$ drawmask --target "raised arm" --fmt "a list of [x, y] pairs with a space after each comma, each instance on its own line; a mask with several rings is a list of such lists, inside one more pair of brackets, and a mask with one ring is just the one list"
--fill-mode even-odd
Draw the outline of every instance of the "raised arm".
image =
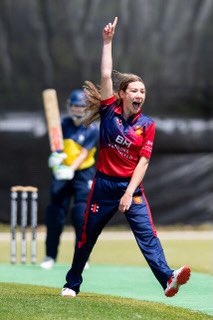
[[114, 23], [108, 23], [104, 28], [102, 33], [103, 41], [102, 55], [101, 62], [101, 99], [104, 100], [112, 96], [113, 94], [112, 73], [112, 64], [113, 66], [112, 59], [112, 41], [116, 27], [118, 19], [116, 16], [113, 22]]

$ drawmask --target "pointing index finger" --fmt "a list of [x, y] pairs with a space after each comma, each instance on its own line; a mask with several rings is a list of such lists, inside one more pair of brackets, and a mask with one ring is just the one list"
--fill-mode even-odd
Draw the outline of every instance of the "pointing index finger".
[[118, 17], [115, 17], [112, 25], [115, 29], [118, 21]]

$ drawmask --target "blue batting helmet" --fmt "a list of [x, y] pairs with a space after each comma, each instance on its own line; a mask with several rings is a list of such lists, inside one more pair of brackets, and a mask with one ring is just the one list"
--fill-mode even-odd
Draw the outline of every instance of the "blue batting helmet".
[[83, 90], [77, 89], [78, 90], [73, 90], [70, 94], [68, 98], [68, 105], [70, 106], [74, 105], [79, 106], [81, 106], [85, 107], [86, 106], [85, 99], [86, 101], [86, 96]]

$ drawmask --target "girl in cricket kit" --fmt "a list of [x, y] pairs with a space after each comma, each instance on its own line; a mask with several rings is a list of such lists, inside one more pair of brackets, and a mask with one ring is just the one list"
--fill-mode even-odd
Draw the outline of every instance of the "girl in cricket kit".
[[[62, 121], [62, 125], [64, 149], [62, 153], [55, 152], [51, 154], [48, 160], [48, 166], [52, 169], [53, 175], [50, 190], [50, 202], [46, 208], [45, 221], [47, 230], [45, 243], [46, 255], [40, 265], [44, 269], [51, 269], [54, 265], [57, 259], [61, 235], [63, 231], [67, 215], [71, 208], [72, 223], [75, 231], [76, 240], [81, 233], [84, 220], [84, 212], [86, 208], [87, 200], [94, 176], [95, 172], [95, 156], [96, 148], [99, 132], [97, 125], [94, 123], [87, 128], [83, 124], [84, 111], [86, 106], [85, 101], [86, 96], [82, 90], [77, 89], [72, 91], [69, 96], [67, 102], [67, 106], [68, 116], [64, 117]], [[84, 267], [88, 268], [88, 264]], [[72, 205], [70, 209], [70, 202]]]
[[100, 117], [100, 149], [97, 170], [88, 199], [84, 219], [83, 231], [76, 244], [72, 266], [66, 276], [66, 282], [61, 292], [61, 296], [75, 297], [80, 290], [83, 269], [96, 242], [98, 237], [107, 223], [118, 210], [124, 214], [133, 232], [138, 245], [153, 273], [163, 288], [166, 296], [171, 297], [177, 293], [180, 285], [185, 284], [190, 276], [190, 269], [187, 265], [175, 271], [169, 267], [166, 261], [162, 247], [153, 224], [150, 208], [144, 193], [142, 182], [147, 169], [151, 155], [155, 131], [155, 124], [153, 120], [142, 113], [142, 108], [146, 95], [146, 89], [143, 81], [139, 76], [132, 74], [122, 74], [118, 72], [114, 73], [116, 81], [119, 85], [117, 96], [113, 91], [112, 70], [112, 41], [117, 22], [117, 16], [113, 23], [106, 24], [102, 34], [103, 40], [101, 67], [101, 81], [100, 92], [91, 82], [86, 82], [85, 90], [89, 102], [87, 107], [90, 112], [86, 122], [88, 124]]

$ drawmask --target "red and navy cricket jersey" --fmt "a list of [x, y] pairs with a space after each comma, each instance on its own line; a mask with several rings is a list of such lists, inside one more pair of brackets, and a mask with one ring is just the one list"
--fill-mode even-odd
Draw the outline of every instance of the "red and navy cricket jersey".
[[131, 177], [134, 170], [141, 156], [148, 158], [152, 157], [151, 156], [155, 131], [155, 124], [153, 120], [140, 112], [128, 118], [127, 122], [122, 115], [122, 104], [119, 104], [114, 96], [101, 102], [100, 111], [101, 122], [100, 127], [100, 148], [99, 159], [97, 165], [97, 170], [107, 175], [121, 177]]

